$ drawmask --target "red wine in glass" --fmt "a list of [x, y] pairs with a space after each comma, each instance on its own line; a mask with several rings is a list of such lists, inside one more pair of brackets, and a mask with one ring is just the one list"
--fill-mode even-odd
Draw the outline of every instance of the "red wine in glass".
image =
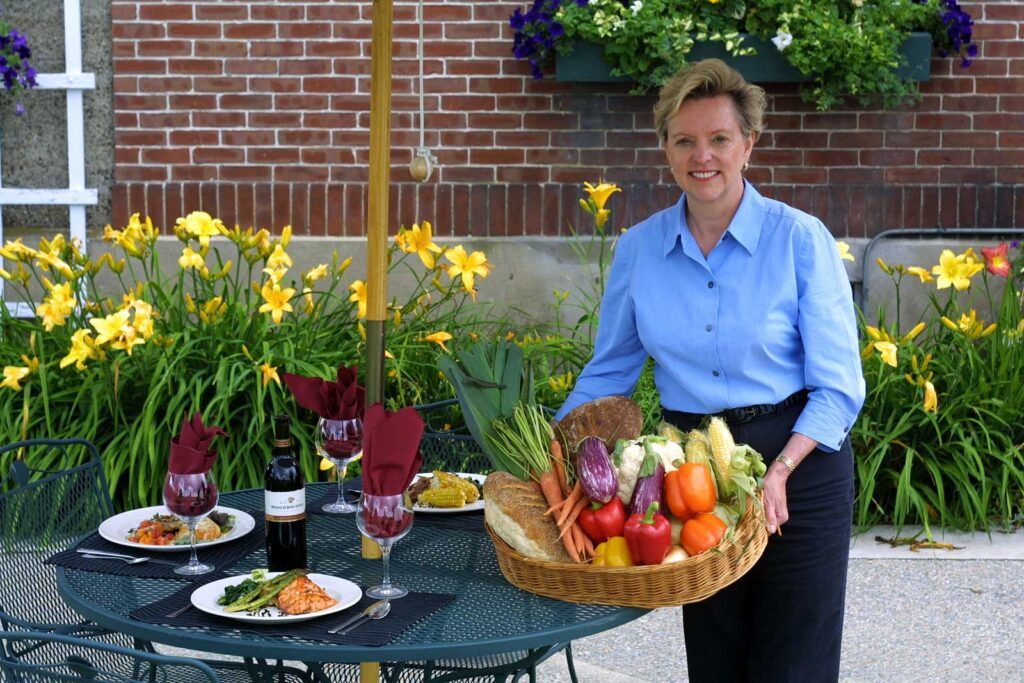
[[214, 509], [218, 500], [218, 491], [211, 472], [204, 473], [182, 474], [167, 473], [163, 490], [164, 503], [169, 510], [183, 519], [189, 527], [191, 554], [188, 564], [175, 568], [175, 573], [186, 575], [201, 575], [215, 570], [212, 565], [198, 562], [196, 551], [196, 527], [199, 521]]

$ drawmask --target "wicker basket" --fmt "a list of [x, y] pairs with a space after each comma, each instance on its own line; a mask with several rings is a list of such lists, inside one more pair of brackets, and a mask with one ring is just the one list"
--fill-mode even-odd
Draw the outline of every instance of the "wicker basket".
[[521, 589], [548, 597], [572, 602], [650, 608], [679, 605], [701, 601], [737, 580], [752, 567], [764, 551], [768, 538], [760, 507], [749, 501], [746, 513], [730, 538], [725, 539], [715, 549], [673, 564], [630, 567], [601, 567], [584, 564], [559, 563], [529, 558], [515, 551], [487, 527], [493, 541], [501, 571], [508, 581]]

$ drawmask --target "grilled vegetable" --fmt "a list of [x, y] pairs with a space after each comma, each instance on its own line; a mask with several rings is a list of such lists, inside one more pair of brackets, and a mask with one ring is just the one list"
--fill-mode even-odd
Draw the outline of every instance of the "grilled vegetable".
[[582, 442], [576, 456], [576, 475], [582, 486], [584, 494], [591, 500], [603, 504], [611, 500], [616, 494], [618, 487], [618, 481], [606, 446], [601, 439], [594, 437], [587, 437]]
[[223, 609], [227, 612], [250, 611], [258, 609], [272, 602], [279, 592], [300, 576], [305, 576], [306, 570], [296, 569], [284, 573], [274, 578], [256, 582], [256, 586], [246, 593], [237, 598]]
[[432, 507], [445, 508], [458, 508], [466, 505], [466, 498], [464, 490], [456, 486], [446, 487], [442, 486], [437, 488], [429, 487], [419, 495], [418, 500], [419, 504]]
[[664, 491], [665, 469], [655, 449], [651, 443], [644, 441], [645, 454], [631, 498], [630, 509], [631, 514], [644, 514], [652, 502], [657, 502], [660, 509], [666, 509], [664, 498]]

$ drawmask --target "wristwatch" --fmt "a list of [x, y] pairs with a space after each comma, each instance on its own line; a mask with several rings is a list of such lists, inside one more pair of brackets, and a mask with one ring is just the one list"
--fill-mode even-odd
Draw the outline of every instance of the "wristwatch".
[[790, 458], [785, 455], [781, 454], [776, 457], [776, 461], [780, 462], [782, 464], [788, 469], [790, 473], [794, 472], [797, 466], [795, 462]]

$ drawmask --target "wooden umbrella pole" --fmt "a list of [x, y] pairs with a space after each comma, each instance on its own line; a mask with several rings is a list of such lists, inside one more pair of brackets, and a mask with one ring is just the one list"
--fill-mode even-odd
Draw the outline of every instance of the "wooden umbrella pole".
[[[367, 310], [366, 333], [366, 406], [383, 401], [386, 304], [387, 297], [386, 282], [387, 268], [388, 208], [390, 170], [390, 125], [393, 0], [374, 0], [372, 22], [370, 142], [367, 230]], [[379, 681], [380, 672], [378, 662], [363, 662], [360, 666], [360, 682]], [[361, 555], [365, 558], [380, 558], [380, 546], [362, 535]]]

